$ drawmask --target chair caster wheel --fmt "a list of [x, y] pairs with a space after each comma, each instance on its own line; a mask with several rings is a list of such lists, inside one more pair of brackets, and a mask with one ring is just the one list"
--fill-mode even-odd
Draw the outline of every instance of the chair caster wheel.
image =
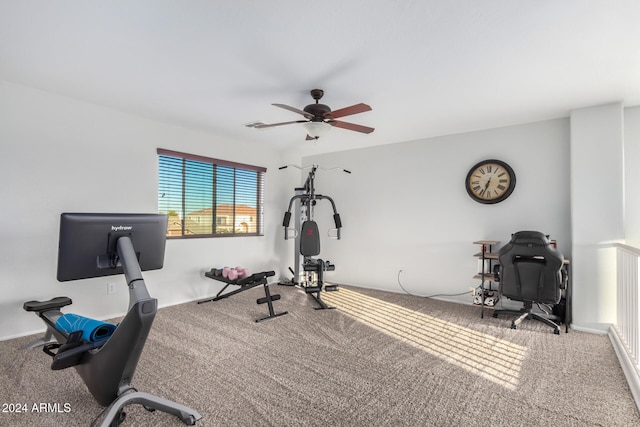
[[493, 313], [492, 317], [494, 318], [498, 318], [498, 313]]
[[513, 323], [511, 325], [511, 329], [517, 329], [517, 325]]
[[555, 329], [554, 332], [554, 334], [559, 335], [560, 333], [559, 329]]

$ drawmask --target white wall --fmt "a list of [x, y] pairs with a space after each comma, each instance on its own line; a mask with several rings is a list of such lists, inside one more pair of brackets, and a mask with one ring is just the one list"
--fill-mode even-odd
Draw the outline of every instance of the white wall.
[[573, 321], [584, 328], [597, 330], [616, 321], [616, 255], [611, 242], [624, 242], [623, 108], [621, 103], [582, 108], [571, 112], [571, 199], [573, 250], [572, 270], [573, 274]]
[[626, 244], [631, 245], [636, 247], [640, 247], [640, 192], [638, 188], [640, 183], [640, 107], [630, 108], [624, 110], [624, 168], [625, 176], [624, 180], [625, 184], [624, 203], [625, 228], [624, 232], [625, 236]]
[[[566, 256], [571, 257], [570, 201], [569, 186], [569, 122], [566, 118], [522, 125], [308, 157], [303, 160], [305, 165], [316, 163], [323, 167], [342, 167], [353, 171], [351, 175], [318, 172], [316, 191], [334, 198], [343, 222], [343, 238], [338, 241], [324, 238], [321, 257], [336, 263], [336, 271], [328, 275], [333, 281], [402, 292], [398, 282], [398, 269], [405, 268], [400, 280], [406, 290], [419, 295], [462, 293], [479, 284], [471, 278], [477, 271], [477, 262], [473, 256], [480, 249], [471, 242], [483, 239], [498, 240], [505, 244], [513, 232], [527, 229], [543, 231], [558, 241], [559, 248]], [[476, 204], [467, 194], [464, 183], [467, 172], [478, 161], [490, 158], [506, 161], [515, 171], [517, 181], [514, 193], [502, 203], [491, 205]], [[323, 231], [332, 226], [328, 205], [320, 203], [316, 211], [316, 218]], [[443, 298], [471, 303], [470, 295]]]
[[[337, 166], [352, 170], [354, 174], [318, 171], [317, 192], [334, 197], [344, 224], [342, 241], [323, 238], [322, 257], [336, 263], [336, 271], [328, 274], [329, 280], [400, 292], [397, 270], [405, 268], [400, 280], [407, 291], [422, 295], [459, 293], [479, 284], [471, 278], [477, 269], [473, 240], [494, 239], [506, 242], [512, 232], [525, 229], [541, 230], [558, 240], [559, 249], [568, 257], [584, 258], [574, 252], [571, 218], [571, 181], [581, 180], [601, 163], [600, 155], [590, 157], [571, 173], [571, 165], [581, 157], [570, 154], [571, 128], [568, 118], [348, 151], [299, 158], [293, 153], [275, 153], [192, 130], [164, 124], [90, 104], [0, 81], [0, 157], [2, 242], [0, 249], [0, 340], [44, 329], [39, 318], [22, 310], [23, 301], [66, 295], [74, 299], [73, 311], [101, 319], [125, 313], [127, 299], [126, 286], [115, 277], [60, 283], [55, 280], [59, 214], [64, 211], [155, 212], [157, 208], [157, 147], [266, 166], [265, 237], [177, 240], [168, 240], [164, 270], [145, 273], [149, 289], [162, 306], [199, 299], [214, 294], [221, 287], [202, 274], [213, 266], [243, 264], [254, 270], [273, 269], [281, 276], [289, 276], [285, 268], [293, 263], [293, 242], [284, 242], [281, 221], [289, 199], [306, 174], [291, 170], [278, 171], [278, 166], [289, 163], [318, 164], [326, 168]], [[624, 110], [625, 195], [623, 232], [622, 205], [616, 205], [603, 228], [609, 231], [595, 240], [627, 238], [627, 244], [640, 244], [640, 198], [637, 189], [640, 182], [636, 165], [640, 157], [640, 107]], [[515, 169], [517, 186], [510, 198], [498, 205], [482, 205], [472, 201], [464, 189], [465, 174], [477, 161], [490, 158], [503, 159]], [[612, 290], [610, 281], [584, 285], [582, 278], [591, 276], [590, 269], [610, 264], [610, 255], [594, 253], [589, 262], [574, 261], [574, 286], [578, 291], [578, 321], [591, 328], [610, 321], [612, 308], [590, 310], [601, 302], [599, 296]], [[329, 205], [320, 201], [315, 213], [322, 230], [333, 227]], [[621, 170], [620, 157], [595, 141], [593, 150], [600, 151], [608, 166]], [[594, 107], [582, 121], [589, 136], [588, 123], [611, 111]], [[118, 281], [118, 293], [106, 295], [107, 283]], [[469, 303], [469, 296], [443, 298]], [[587, 216], [580, 228], [590, 227]], [[601, 285], [595, 294], [588, 290]]]
[[[2, 225], [0, 251], [0, 339], [44, 330], [43, 324], [35, 315], [22, 310], [23, 302], [34, 299], [42, 300], [63, 295], [73, 298], [73, 312], [101, 319], [125, 313], [129, 294], [122, 276], [60, 283], [56, 281], [56, 269], [59, 213], [65, 211], [104, 212], [157, 212], [157, 147], [268, 167], [265, 179], [265, 237], [174, 240], [167, 241], [165, 269], [144, 273], [150, 293], [164, 306], [206, 297], [220, 289], [217, 283], [202, 276], [208, 268], [226, 265], [244, 265], [255, 271], [270, 269], [279, 270], [281, 252], [286, 252], [279, 226], [289, 195], [285, 178], [276, 168], [282, 164], [278, 154], [254, 147], [248, 148], [237, 142], [218, 139], [211, 135], [161, 123], [5, 82], [0, 81], [0, 196], [2, 203], [0, 218]], [[116, 282], [118, 291], [112, 295], [106, 295], [108, 282]]]

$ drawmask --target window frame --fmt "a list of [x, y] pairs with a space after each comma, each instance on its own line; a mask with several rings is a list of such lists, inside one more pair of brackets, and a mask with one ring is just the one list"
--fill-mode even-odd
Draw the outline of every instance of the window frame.
[[[264, 236], [264, 177], [267, 170], [265, 167], [251, 165], [203, 156], [159, 148], [157, 152], [158, 170], [158, 212], [161, 211], [161, 198], [163, 173], [161, 163], [161, 156], [176, 158], [182, 161], [181, 171], [182, 175], [181, 182], [182, 187], [180, 191], [181, 207], [178, 213], [180, 217], [181, 226], [180, 235], [169, 235], [171, 230], [167, 230], [167, 239], [181, 239], [204, 238]], [[211, 214], [211, 233], [186, 234], [185, 220], [187, 216], [185, 189], [187, 176], [185, 166], [188, 161], [200, 162], [208, 165], [212, 165], [214, 170], [218, 166], [233, 169], [233, 203], [217, 204], [217, 190], [215, 186], [211, 189], [212, 193]], [[256, 172], [256, 221], [256, 232], [237, 232], [236, 227], [237, 216], [236, 211], [238, 206], [246, 206], [236, 202], [236, 193], [238, 189], [237, 171]], [[218, 219], [216, 215], [217, 208], [222, 205], [229, 205], [232, 209], [231, 232], [222, 233], [216, 232], [216, 227], [224, 224], [218, 224]]]

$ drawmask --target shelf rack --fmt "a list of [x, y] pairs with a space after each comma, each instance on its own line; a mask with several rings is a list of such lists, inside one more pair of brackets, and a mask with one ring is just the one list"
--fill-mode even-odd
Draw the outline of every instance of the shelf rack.
[[496, 280], [492, 270], [493, 262], [498, 260], [498, 254], [492, 251], [494, 246], [499, 244], [499, 241], [489, 240], [480, 240], [472, 242], [474, 244], [481, 245], [481, 251], [473, 255], [482, 261], [480, 272], [472, 277], [475, 279], [481, 281], [481, 318], [484, 318], [485, 300], [485, 282], [489, 282], [489, 289], [491, 289], [491, 282], [495, 282]]

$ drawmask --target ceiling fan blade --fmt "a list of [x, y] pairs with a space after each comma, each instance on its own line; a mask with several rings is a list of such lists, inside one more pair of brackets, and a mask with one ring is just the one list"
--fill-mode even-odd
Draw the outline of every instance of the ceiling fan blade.
[[312, 119], [314, 116], [311, 114], [297, 108], [293, 107], [283, 104], [277, 104], [275, 103], [271, 105], [281, 108], [300, 114], [309, 119]]
[[338, 118], [346, 116], [364, 112], [372, 110], [372, 108], [368, 105], [363, 103], [359, 103], [354, 105], [326, 113], [324, 117]]
[[305, 123], [308, 121], [306, 120], [298, 120], [296, 121], [292, 121], [284, 122], [269, 124], [261, 124], [253, 126], [254, 128], [259, 129], [272, 127], [297, 123]]
[[374, 131], [374, 128], [369, 127], [352, 123], [332, 120], [326, 122], [331, 125], [340, 128], [359, 132], [368, 134]]

